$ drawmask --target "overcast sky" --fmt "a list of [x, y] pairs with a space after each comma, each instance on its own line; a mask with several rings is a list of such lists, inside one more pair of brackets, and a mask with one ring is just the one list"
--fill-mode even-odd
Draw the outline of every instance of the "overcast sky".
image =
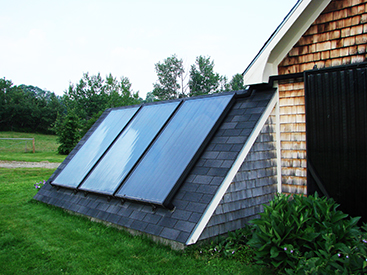
[[110, 73], [115, 77], [129, 77], [133, 91], [139, 91], [139, 95], [143, 98], [152, 90], [153, 84], [158, 80], [153, 65], [174, 54], [183, 59], [187, 73], [198, 55], [210, 56], [215, 64], [214, 70], [230, 80], [235, 73], [242, 73], [266, 41], [297, 1], [293, 0], [188, 0], [183, 1], [165, 0], [105, 0], [101, 1], [73, 0], [56, 1], [52, 0], [0, 0], [0, 77], [10, 80], [16, 85], [24, 84], [36, 86], [62, 95], [71, 83], [76, 83], [82, 78], [83, 73], [96, 74], [100, 72], [103, 77]]

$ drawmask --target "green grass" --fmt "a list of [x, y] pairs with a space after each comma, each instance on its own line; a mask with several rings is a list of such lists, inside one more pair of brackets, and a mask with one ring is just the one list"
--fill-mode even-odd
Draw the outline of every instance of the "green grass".
[[0, 274], [186, 274], [261, 274], [268, 271], [256, 266], [248, 266], [238, 261], [231, 259], [201, 257], [191, 252], [174, 251], [162, 245], [157, 244], [144, 237], [134, 237], [123, 231], [101, 224], [92, 222], [85, 218], [70, 214], [60, 209], [36, 201], [31, 198], [38, 192], [34, 187], [34, 183], [47, 179], [52, 174], [53, 170], [36, 168], [30, 169], [10, 169], [0, 168]]
[[[38, 162], [42, 161], [57, 162], [62, 162], [66, 156], [57, 154], [57, 149], [59, 145], [57, 142], [57, 136], [53, 135], [47, 135], [30, 133], [10, 132], [0, 132], [0, 138], [35, 138], [35, 153], [32, 152], [32, 141], [10, 140], [0, 140], [0, 160], [15, 161], [19, 161]], [[27, 151], [25, 150], [27, 147]]]

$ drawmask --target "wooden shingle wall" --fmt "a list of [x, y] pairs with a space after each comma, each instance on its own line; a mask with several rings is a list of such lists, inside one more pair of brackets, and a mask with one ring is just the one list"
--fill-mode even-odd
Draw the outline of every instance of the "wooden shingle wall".
[[301, 79], [295, 79], [284, 81], [279, 83], [280, 120], [281, 142], [282, 174], [282, 192], [289, 193], [306, 194], [307, 180], [306, 150], [305, 111], [304, 88], [303, 78]]
[[277, 191], [277, 182], [276, 177], [277, 171], [276, 167], [277, 163], [276, 150], [275, 117], [275, 112], [274, 110], [266, 122], [255, 142], [232, 182], [200, 237], [201, 240], [224, 234], [244, 227], [248, 221], [259, 217], [259, 213], [264, 211], [262, 204], [267, 203], [274, 198]]
[[311, 26], [289, 53], [287, 57], [278, 65], [279, 75], [293, 73], [297, 73], [313, 69], [315, 65], [319, 68], [329, 67], [354, 63], [364, 62], [367, 57], [366, 45], [367, 41], [367, 0], [333, 0], [315, 22]]
[[[306, 32], [279, 65], [278, 70], [279, 75], [299, 73], [316, 68], [324, 68], [363, 62], [367, 60], [366, 46], [367, 42], [367, 0], [333, 0]], [[281, 137], [282, 171], [282, 192], [306, 194], [307, 190], [306, 166], [306, 145], [305, 122], [304, 87], [303, 78], [283, 80], [279, 82]]]

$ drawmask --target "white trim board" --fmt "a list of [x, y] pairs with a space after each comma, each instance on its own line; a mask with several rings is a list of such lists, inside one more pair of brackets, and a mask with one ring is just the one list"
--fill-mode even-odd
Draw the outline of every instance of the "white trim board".
[[206, 209], [200, 220], [196, 225], [187, 242], [186, 241], [186, 245], [190, 245], [196, 243], [219, 204], [221, 200], [234, 178], [247, 156], [249, 152], [256, 140], [278, 101], [278, 94], [274, 93], [273, 97], [265, 110], [255, 126], [254, 129], [244, 145], [242, 149], [227, 175], [220, 186], [209, 205]]
[[245, 85], [251, 85], [269, 82], [269, 76], [278, 75], [278, 66], [280, 63], [312, 24], [324, 10], [331, 1], [332, 0], [299, 0], [288, 15], [283, 21], [261, 50], [243, 73]]
[[279, 101], [280, 103], [279, 96], [279, 89], [277, 89], [276, 96], [277, 96], [276, 113], [276, 137], [277, 161], [277, 189], [278, 193], [282, 193], [282, 173], [281, 168], [282, 170], [281, 164], [282, 166], [281, 159], [281, 136], [280, 117], [280, 106]]

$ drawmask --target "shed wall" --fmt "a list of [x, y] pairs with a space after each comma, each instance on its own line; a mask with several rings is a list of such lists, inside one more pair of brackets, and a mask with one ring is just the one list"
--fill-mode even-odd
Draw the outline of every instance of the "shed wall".
[[227, 233], [244, 227], [246, 223], [252, 219], [259, 217], [259, 213], [263, 211], [263, 204], [268, 203], [275, 195], [277, 191], [277, 181], [276, 177], [277, 171], [276, 143], [275, 122], [275, 109], [267, 120], [255, 142], [232, 182], [200, 237], [201, 240]]
[[[363, 62], [367, 60], [366, 46], [367, 42], [367, 0], [333, 0], [295, 45], [288, 54], [278, 66], [278, 75], [300, 73], [317, 67], [318, 69]], [[307, 190], [306, 143], [304, 91], [304, 78], [293, 79], [283, 80], [279, 82], [281, 137], [282, 175], [282, 192], [306, 194]]]

